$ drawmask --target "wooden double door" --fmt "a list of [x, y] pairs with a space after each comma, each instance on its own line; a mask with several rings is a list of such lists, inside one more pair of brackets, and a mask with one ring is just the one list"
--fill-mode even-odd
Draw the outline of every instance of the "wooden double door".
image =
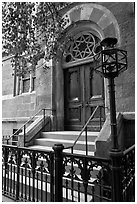
[[[64, 117], [65, 121], [64, 122], [65, 127], [63, 128], [66, 130], [81, 130], [92, 113], [98, 104], [99, 105], [104, 106], [104, 91], [103, 78], [92, 69], [94, 65], [90, 64], [83, 64], [85, 65], [81, 65], [65, 69], [64, 72], [64, 106], [65, 110], [64, 111]], [[99, 120], [99, 115], [97, 112], [95, 120]]]

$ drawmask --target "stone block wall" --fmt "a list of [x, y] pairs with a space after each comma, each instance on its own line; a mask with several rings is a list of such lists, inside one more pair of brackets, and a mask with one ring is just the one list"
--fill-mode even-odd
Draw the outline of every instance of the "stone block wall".
[[43, 108], [51, 108], [52, 92], [52, 73], [51, 69], [47, 70], [45, 70], [41, 67], [39, 67], [40, 63], [38, 66], [36, 70], [36, 90], [30, 93], [23, 93], [14, 97], [13, 98], [14, 77], [12, 74], [13, 72], [10, 61], [10, 59], [7, 60], [3, 60], [2, 75], [2, 116], [3, 120], [2, 125], [2, 134], [5, 135], [10, 135], [13, 133], [13, 129], [17, 129], [21, 127], [25, 122], [37, 112]]
[[52, 106], [52, 66], [49, 67], [51, 68], [44, 69], [41, 65], [43, 64], [43, 60], [40, 60], [37, 67], [36, 72], [36, 111], [37, 111], [43, 108], [51, 108]]
[[13, 130], [16, 130], [23, 126], [23, 124], [30, 118], [26, 117], [24, 118], [14, 118], [8, 119], [10, 118], [6, 119], [3, 119], [2, 122], [2, 136], [8, 136], [13, 134]]
[[124, 113], [124, 143], [126, 148], [128, 148], [133, 145], [135, 144], [135, 114], [131, 113]]
[[7, 99], [3, 99], [2, 102], [2, 116], [3, 118], [7, 118], [24, 117], [29, 117], [33, 115], [34, 115], [35, 111], [35, 104], [36, 106], [35, 99], [35, 93], [30, 93], [32, 94], [24, 94], [14, 97], [9, 98]]
[[43, 108], [51, 108], [52, 104], [52, 68], [46, 70], [40, 65], [44, 63], [43, 62], [42, 59], [39, 63], [39, 64], [36, 69], [36, 84], [35, 91], [21, 94], [14, 97], [13, 97], [14, 77], [12, 74], [13, 72], [10, 62], [10, 59], [3, 61], [2, 76], [2, 97], [3, 95], [2, 106], [3, 112], [2, 117], [6, 118], [15, 117], [23, 117], [32, 116], [33, 113]]
[[11, 59], [9, 58], [10, 59], [5, 59], [3, 60], [2, 75], [2, 118], [2, 135], [9, 135], [13, 134], [13, 129], [17, 129], [21, 127], [30, 117], [30, 116], [34, 115], [35, 111], [36, 101], [35, 92], [31, 93], [26, 93], [13, 97], [14, 80], [14, 76], [12, 75], [13, 71], [12, 67], [11, 66]]
[[128, 69], [115, 79], [116, 101], [116, 105], [118, 113], [119, 112], [125, 111], [126, 112], [130, 112], [135, 111], [135, 20], [134, 7], [133, 2], [114, 2], [108, 3], [110, 2], [106, 2], [104, 3], [100, 3], [107, 8], [112, 12], [116, 19], [118, 23], [120, 30], [120, 37], [121, 41], [120, 44], [120, 48], [127, 51], [127, 53]]
[[2, 135], [9, 135], [13, 134], [13, 129], [17, 129], [21, 127], [29, 118], [35, 114], [35, 108], [36, 104], [35, 102], [36, 96], [35, 98], [35, 93], [30, 93], [32, 94], [26, 94], [15, 97], [13, 97], [6, 99], [2, 100], [2, 119], [3, 117], [2, 126]]
[[[64, 103], [60, 99], [63, 93], [64, 89], [61, 83], [57, 88], [59, 91], [55, 91], [56, 89], [55, 74], [53, 73], [52, 67], [44, 71], [41, 65], [43, 63], [42, 59], [39, 63], [36, 70], [36, 88], [35, 92], [22, 94], [18, 96], [13, 97], [13, 88], [14, 80], [12, 75], [13, 71], [10, 64], [10, 60], [3, 60], [2, 77], [2, 93], [3, 97], [2, 104], [2, 117], [8, 119], [10, 118], [27, 117], [34, 115], [34, 113], [43, 108], [52, 108], [54, 100], [58, 98], [57, 106], [58, 108], [59, 103]], [[128, 69], [117, 78], [115, 79], [116, 99], [116, 107], [118, 112], [135, 112], [135, 20], [133, 2], [91, 2], [94, 4], [98, 4], [103, 6], [111, 12], [115, 17], [119, 27], [119, 31], [120, 39], [119, 45], [121, 49], [127, 50], [128, 62]], [[103, 29], [104, 36], [113, 36], [114, 28], [112, 28], [112, 24], [105, 30], [104, 26], [106, 25], [106, 22], [102, 20], [100, 24]], [[96, 9], [95, 9], [93, 14], [90, 17], [96, 21], [98, 21], [101, 16], [100, 12], [97, 16]], [[72, 7], [80, 4], [84, 4], [84, 2], [76, 2], [70, 5], [64, 12], [68, 11]], [[58, 120], [60, 118], [64, 108], [62, 104], [58, 112]], [[56, 74], [57, 79], [56, 80], [60, 80], [63, 76], [63, 74]], [[61, 65], [56, 65], [58, 70]], [[63, 120], [59, 123], [63, 124]], [[3, 129], [6, 129], [5, 125]], [[107, 32], [107, 35], [104, 33]]]

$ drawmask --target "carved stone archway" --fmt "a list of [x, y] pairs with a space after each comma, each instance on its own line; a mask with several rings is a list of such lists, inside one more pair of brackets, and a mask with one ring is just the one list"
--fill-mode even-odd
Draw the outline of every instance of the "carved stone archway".
[[105, 7], [101, 5], [93, 3], [84, 3], [86, 4], [81, 4], [74, 7], [68, 11], [63, 15], [63, 19], [64, 18], [66, 23], [65, 28], [69, 27], [70, 25], [75, 23], [79, 21], [87, 21], [94, 22], [102, 31], [104, 35], [104, 38], [112, 36], [117, 38], [118, 39], [118, 43], [120, 46], [120, 33], [119, 26], [115, 17], [110, 10], [109, 10]]
[[[117, 37], [118, 41], [118, 42], [119, 47], [121, 43], [120, 40], [120, 32], [118, 24], [116, 19], [114, 16], [108, 9], [101, 5], [93, 3], [86, 3], [84, 4], [80, 4], [67, 11], [63, 16], [63, 19], [64, 17], [66, 23], [65, 27], [67, 31], [67, 32], [71, 32], [73, 30], [74, 33], [82, 28], [82, 27], [91, 30], [99, 35], [101, 40], [109, 36]], [[55, 63], [54, 64], [55, 68], [53, 72], [53, 103], [56, 110], [56, 124], [57, 130], [63, 130], [64, 128], [64, 76], [62, 64], [62, 60], [60, 60]], [[106, 80], [104, 81], [105, 87], [105, 106], [108, 106], [108, 95], [107, 86], [107, 82]], [[58, 55], [62, 55], [61, 51], [59, 51]], [[78, 26], [73, 26], [75, 24]]]

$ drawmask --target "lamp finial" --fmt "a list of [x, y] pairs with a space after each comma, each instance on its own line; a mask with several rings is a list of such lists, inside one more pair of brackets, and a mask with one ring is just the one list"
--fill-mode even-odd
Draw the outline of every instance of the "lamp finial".
[[115, 43], [116, 45], [118, 41], [117, 38], [109, 37], [104, 39], [100, 42], [100, 45], [103, 47], [114, 47]]

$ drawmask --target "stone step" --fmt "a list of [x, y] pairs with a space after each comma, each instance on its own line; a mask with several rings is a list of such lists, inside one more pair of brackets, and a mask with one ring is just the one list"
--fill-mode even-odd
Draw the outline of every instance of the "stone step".
[[[41, 145], [46, 146], [53, 147], [55, 143], [56, 144], [59, 143], [63, 144], [65, 148], [69, 146], [72, 146], [74, 144], [75, 140], [63, 139], [65, 140], [61, 139], [56, 138], [58, 139], [46, 138], [39, 138], [35, 140], [35, 144], [38, 145], [43, 146]], [[74, 147], [74, 149], [81, 150], [83, 150], [85, 147], [86, 143], [85, 141], [81, 141], [79, 139]], [[88, 147], [89, 151], [95, 151], [95, 142], [92, 142], [88, 141]]]
[[[41, 132], [40, 138], [35, 139], [34, 144], [34, 146], [38, 148], [38, 147], [42, 147], [42, 149], [44, 149], [44, 145], [47, 150], [50, 148], [50, 152], [54, 145], [59, 143], [64, 145], [65, 148], [69, 147], [73, 145], [75, 141], [78, 137], [80, 133], [80, 131], [53, 131], [51, 132]], [[87, 132], [88, 144], [88, 151], [92, 153], [89, 155], [94, 155], [95, 149], [95, 143], [97, 136], [98, 138], [99, 132], [93, 132], [89, 131]], [[74, 147], [74, 150], [76, 150], [80, 152], [80, 153], [85, 155], [86, 147], [85, 136], [85, 132], [83, 132], [77, 142]], [[71, 153], [69, 149], [67, 151]]]
[[[32, 145], [34, 146], [29, 146], [29, 148], [34, 150], [49, 151], [53, 151], [52, 147], [44, 146], [36, 145]], [[73, 153], [76, 154], [82, 155], [86, 155], [86, 152], [82, 150], [73, 150]], [[71, 153], [71, 149], [64, 149], [63, 152], [70, 153]], [[94, 156], [94, 152], [89, 151], [88, 154], [90, 156]]]
[[[60, 143], [64, 145], [64, 147], [72, 146], [79, 135], [80, 133], [80, 131], [54, 131], [52, 132], [41, 132], [40, 138], [35, 139], [34, 145], [33, 146], [29, 146], [30, 149], [42, 151], [53, 151], [53, 148], [54, 144]], [[97, 136], [98, 138], [99, 133], [98, 131], [94, 132], [88, 131], [88, 135], [87, 133], [88, 139], [88, 156], [94, 156], [95, 154], [95, 143]], [[83, 132], [76, 144], [74, 148], [73, 153], [80, 156], [81, 155], [86, 155], [85, 147], [86, 149], [85, 140], [85, 132]], [[90, 179], [91, 187], [96, 184], [95, 183], [97, 178], [97, 176], [101, 170], [101, 167], [94, 167], [92, 172], [91, 181]], [[77, 181], [78, 182], [80, 182], [81, 178], [80, 171], [77, 165], [78, 164], [73, 163], [73, 167], [76, 173], [76, 174], [80, 180], [75, 180], [74, 183], [74, 187], [77, 187], [78, 185]], [[65, 175], [64, 176], [67, 176], [69, 172], [70, 174], [71, 168], [72, 168], [70, 163], [68, 163], [66, 169]], [[75, 199], [76, 203], [78, 200], [78, 196], [77, 198], [78, 193], [77, 188], [73, 190], [75, 190]], [[69, 149], [64, 149], [63, 152], [67, 153], [71, 153], [71, 148], [67, 148]], [[84, 191], [82, 188], [81, 192], [81, 196], [83, 196], [83, 202], [84, 200]], [[89, 193], [88, 197], [89, 195], [88, 201], [92, 200], [92, 199]], [[71, 201], [71, 188], [69, 191], [70, 194], [69, 197]], [[63, 177], [63, 182], [65, 182], [65, 178]], [[62, 191], [65, 192], [66, 192], [66, 188]], [[64, 198], [65, 196], [65, 194], [63, 193]]]
[[[88, 131], [96, 132], [100, 131], [101, 127], [100, 129], [100, 125], [88, 125]], [[66, 129], [71, 131], [72, 127], [74, 131], [79, 131], [77, 130], [82, 129], [82, 126], [76, 125], [71, 124], [71, 130], [69, 126], [65, 125], [65, 129]], [[102, 122], [102, 124], [103, 124], [103, 123]]]
[[[55, 131], [51, 132], [42, 132], [41, 135], [42, 138], [50, 138], [55, 139], [59, 138], [60, 139], [66, 139], [66, 138], [70, 140], [77, 140], [75, 139], [79, 136], [80, 132], [81, 131]], [[87, 137], [88, 135], [88, 141], [92, 142], [95, 141], [95, 140], [98, 136], [99, 132], [92, 132], [88, 131]], [[84, 131], [80, 137], [80, 140], [83, 141], [85, 140], [85, 133]]]

